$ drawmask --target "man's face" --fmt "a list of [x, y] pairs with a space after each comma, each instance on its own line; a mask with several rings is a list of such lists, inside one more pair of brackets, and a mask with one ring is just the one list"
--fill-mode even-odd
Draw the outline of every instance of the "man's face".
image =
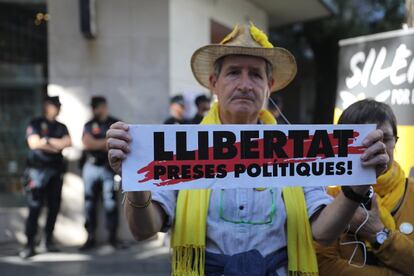
[[220, 109], [220, 112], [227, 112], [233, 116], [250, 116], [257, 115], [262, 108], [269, 95], [273, 83], [273, 79], [268, 80], [266, 73], [266, 63], [264, 59], [258, 57], [248, 56], [239, 56], [228, 56], [224, 58], [219, 76], [210, 75], [210, 83], [211, 89], [217, 96]]
[[184, 119], [185, 107], [182, 105], [178, 103], [172, 103], [170, 106], [170, 112], [173, 117], [179, 120], [180, 120]]
[[209, 111], [210, 107], [210, 102], [206, 101], [204, 101], [200, 103], [198, 107], [198, 113], [202, 114], [206, 114]]
[[60, 109], [59, 107], [54, 104], [47, 101], [44, 104], [44, 108], [45, 116], [49, 118], [55, 119], [59, 113]]
[[396, 143], [396, 138], [394, 135], [392, 125], [387, 121], [377, 127], [383, 131], [384, 135], [383, 141], [386, 147], [386, 151], [389, 156], [389, 161], [387, 165], [388, 170], [391, 166], [393, 162], [394, 158], [393, 156]]
[[103, 104], [100, 104], [93, 109], [93, 112], [94, 116], [100, 119], [106, 119], [108, 116], [108, 105], [105, 103], [101, 103]]

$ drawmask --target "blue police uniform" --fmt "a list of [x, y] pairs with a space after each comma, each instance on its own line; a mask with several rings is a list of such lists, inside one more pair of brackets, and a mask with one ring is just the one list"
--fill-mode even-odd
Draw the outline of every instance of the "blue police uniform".
[[[29, 247], [34, 245], [38, 224], [38, 220], [42, 207], [46, 204], [48, 211], [47, 221], [45, 226], [46, 242], [47, 243], [52, 241], [54, 227], [61, 203], [61, 195], [63, 180], [63, 176], [65, 169], [64, 159], [61, 153], [51, 153], [37, 149], [35, 150], [29, 150], [27, 165], [26, 176], [28, 177], [25, 188], [29, 207], [29, 215], [26, 222], [26, 233]], [[26, 131], [26, 138], [36, 133], [41, 138], [62, 138], [67, 135], [69, 135], [67, 127], [62, 123], [55, 121], [48, 121], [44, 116], [31, 121]]]
[[[110, 242], [116, 242], [116, 232], [118, 224], [117, 194], [114, 188], [114, 174], [109, 165], [107, 151], [96, 150], [94, 151], [85, 151], [85, 163], [83, 167], [83, 176], [85, 187], [85, 217], [86, 215], [85, 227], [90, 238], [94, 238], [97, 222], [96, 213], [97, 205], [101, 190], [102, 190], [103, 200], [106, 216], [106, 226], [109, 232], [109, 238]], [[109, 116], [105, 121], [101, 121], [96, 118], [94, 118], [85, 124], [84, 129], [84, 135], [87, 133], [96, 139], [104, 139], [107, 131], [112, 124], [119, 120]]]

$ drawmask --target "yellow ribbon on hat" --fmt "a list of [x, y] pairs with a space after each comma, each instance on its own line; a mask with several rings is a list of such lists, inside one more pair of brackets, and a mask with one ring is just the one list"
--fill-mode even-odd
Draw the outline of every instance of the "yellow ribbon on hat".
[[[264, 48], [274, 48], [274, 46], [270, 43], [266, 34], [261, 30], [254, 25], [253, 22], [250, 22], [250, 29], [249, 27], [250, 34], [255, 41]], [[239, 30], [239, 25], [236, 25], [232, 31], [227, 35], [224, 38], [219, 44], [223, 45], [227, 43], [237, 36], [237, 34]]]
[[235, 37], [236, 37], [239, 29], [239, 25], [237, 24], [232, 31], [233, 32], [231, 32], [223, 38], [223, 39], [219, 44], [223, 45], [224, 44], [225, 44], [231, 40]]
[[[181, 190], [178, 194], [174, 224], [172, 230], [172, 234], [171, 245], [173, 253], [172, 262], [172, 275], [204, 275], [207, 225], [206, 224], [210, 198], [211, 190]], [[317, 261], [313, 245], [313, 241], [312, 234], [307, 212], [305, 199], [302, 187], [287, 187], [283, 189], [283, 196], [287, 217], [287, 233], [288, 267], [289, 275], [318, 275], [318, 270]], [[217, 102], [215, 102], [201, 124], [221, 124]], [[274, 117], [266, 110], [261, 110], [259, 117], [264, 124], [276, 124]]]
[[268, 37], [267, 36], [263, 31], [258, 28], [251, 22], [250, 23], [250, 33], [255, 41], [259, 43], [262, 47], [267, 48], [273, 48], [274, 46], [268, 41]]

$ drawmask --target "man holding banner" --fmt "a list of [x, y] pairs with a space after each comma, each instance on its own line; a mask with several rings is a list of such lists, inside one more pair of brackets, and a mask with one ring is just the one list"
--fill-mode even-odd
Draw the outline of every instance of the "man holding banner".
[[[333, 241], [343, 232], [359, 204], [370, 198], [368, 185], [353, 186], [332, 200], [322, 187], [309, 187], [305, 181], [298, 185], [307, 187], [285, 187], [263, 184], [256, 184], [236, 189], [191, 189], [191, 185], [178, 191], [157, 189], [162, 184], [156, 184], [150, 191], [125, 192], [125, 212], [131, 231], [137, 240], [145, 240], [160, 231], [167, 231], [172, 227], [172, 238], [171, 245], [173, 250], [172, 269], [174, 275], [274, 275], [301, 274], [318, 275], [318, 267], [312, 243], [313, 239], [326, 244]], [[220, 44], [203, 46], [194, 53], [191, 60], [193, 74], [200, 83], [214, 92], [218, 99], [201, 123], [205, 125], [235, 124], [252, 128], [275, 124], [275, 119], [270, 113], [262, 109], [272, 91], [281, 90], [294, 78], [297, 69], [294, 57], [286, 49], [274, 47], [263, 32], [252, 24], [248, 26], [237, 26]], [[118, 121], [107, 133], [108, 156], [113, 169], [120, 174], [123, 159], [123, 188], [137, 185], [129, 175], [136, 175], [136, 171], [127, 165], [136, 153], [134, 149], [139, 130]], [[374, 130], [360, 139], [366, 151], [361, 154], [360, 167], [370, 168], [375, 182], [374, 167], [378, 175], [385, 169], [388, 159], [380, 130]], [[172, 152], [157, 148], [152, 143], [155, 152], [161, 150], [160, 164], [182, 160], [193, 152], [183, 150], [174, 157]], [[221, 174], [216, 166], [210, 178], [206, 167], [200, 182], [216, 181], [215, 177], [224, 176], [225, 170]], [[333, 135], [340, 140], [340, 135], [325, 133], [316, 143], [316, 151], [328, 144]], [[274, 151], [281, 155], [285, 152], [287, 163], [291, 159], [284, 147], [268, 139]], [[174, 183], [188, 171], [171, 171], [173, 177], [164, 179], [165, 183]], [[297, 142], [303, 131], [287, 136]], [[203, 153], [197, 152], [198, 159], [203, 154], [209, 160], [208, 149]], [[321, 152], [310, 155], [298, 159], [315, 158]], [[159, 137], [164, 147], [171, 142]], [[301, 136], [303, 144], [308, 141], [310, 136]], [[254, 154], [254, 150], [246, 152], [248, 159], [248, 154]], [[227, 126], [231, 131], [236, 126]], [[329, 149], [338, 151], [338, 146]], [[352, 131], [350, 138], [356, 139]], [[239, 148], [246, 148], [245, 142]], [[203, 138], [199, 138], [199, 144], [203, 142]], [[234, 178], [228, 181], [238, 181]], [[148, 178], [156, 180], [154, 176]]]

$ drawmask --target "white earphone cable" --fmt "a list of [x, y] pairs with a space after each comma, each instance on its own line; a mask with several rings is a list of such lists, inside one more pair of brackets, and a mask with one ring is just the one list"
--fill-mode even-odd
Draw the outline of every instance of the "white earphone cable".
[[270, 96], [269, 99], [269, 100], [272, 104], [277, 110], [282, 118], [287, 124], [291, 124], [287, 118], [285, 116], [279, 107]]
[[[367, 256], [367, 252], [365, 243], [363, 241], [359, 241], [357, 235], [358, 233], [368, 221], [369, 219], [369, 213], [364, 204], [361, 204], [362, 207], [366, 215], [366, 218], [356, 230], [354, 234], [354, 239], [356, 240], [349, 242], [341, 242], [340, 245], [351, 245], [355, 244], [355, 247], [351, 256], [347, 263], [350, 265], [359, 268], [363, 268], [366, 264]], [[354, 258], [359, 247], [358, 245], [361, 245], [363, 249], [364, 261], [362, 265], [358, 264], [352, 262]]]

